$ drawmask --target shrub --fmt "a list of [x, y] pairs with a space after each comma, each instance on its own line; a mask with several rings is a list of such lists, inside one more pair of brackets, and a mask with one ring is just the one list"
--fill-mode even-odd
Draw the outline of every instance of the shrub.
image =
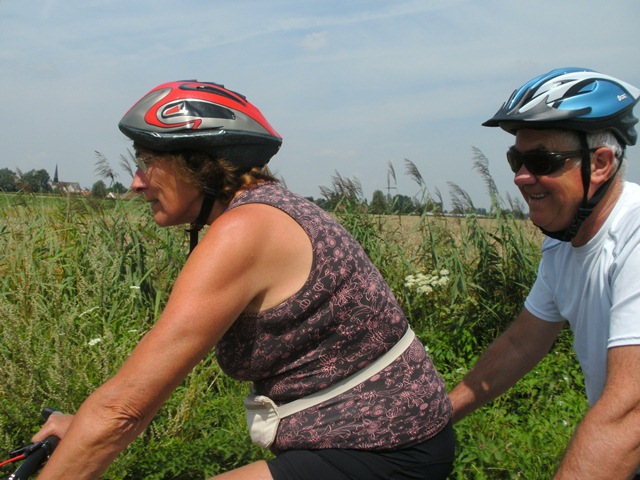
[[[460, 218], [424, 217], [398, 222], [392, 217], [373, 217], [337, 210], [336, 215], [365, 247], [391, 284], [416, 333], [426, 346], [436, 366], [451, 388], [457, 384], [483, 351], [517, 315], [536, 274], [541, 237], [527, 222], [504, 214], [490, 220], [469, 216]], [[531, 372], [504, 395], [455, 425], [458, 442], [458, 454], [452, 479], [530, 479], [551, 478], [575, 427], [587, 409], [582, 375], [571, 345], [571, 334], [564, 329], [551, 353]]]
[[[158, 229], [139, 201], [4, 195], [0, 197], [0, 249], [6, 253], [0, 260], [0, 360], [4, 377], [0, 385], [0, 448], [5, 451], [27, 442], [40, 425], [39, 412], [44, 405], [73, 413], [90, 392], [116, 372], [130, 351], [161, 312], [189, 247], [182, 229]], [[535, 275], [539, 240], [522, 221], [505, 216], [489, 221], [473, 217], [454, 219], [442, 217], [385, 217], [372, 215], [356, 203], [338, 203], [335, 214], [357, 238], [393, 288], [418, 336], [422, 339], [450, 387], [459, 381], [479, 354], [516, 314]], [[455, 426], [460, 448], [453, 478], [549, 478], [573, 429], [586, 408], [581, 377], [566, 334], [561, 337], [551, 355], [507, 394]], [[271, 455], [250, 443], [241, 405], [248, 386], [224, 377], [212, 355], [199, 364], [161, 409], [149, 428], [116, 459], [104, 479], [184, 479], [203, 478]]]

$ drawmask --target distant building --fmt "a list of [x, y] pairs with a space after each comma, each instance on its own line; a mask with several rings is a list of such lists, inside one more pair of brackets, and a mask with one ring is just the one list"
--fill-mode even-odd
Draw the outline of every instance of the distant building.
[[63, 182], [59, 181], [58, 174], [58, 167], [56, 164], [53, 180], [51, 183], [52, 190], [60, 193], [64, 195], [75, 194], [79, 194], [83, 195], [89, 193], [83, 189], [78, 182]]

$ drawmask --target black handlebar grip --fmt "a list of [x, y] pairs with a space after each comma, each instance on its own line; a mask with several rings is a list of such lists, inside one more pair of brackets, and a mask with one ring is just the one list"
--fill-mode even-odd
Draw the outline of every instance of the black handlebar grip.
[[51, 454], [57, 445], [59, 441], [58, 437], [54, 436], [50, 436], [45, 439], [41, 447], [34, 451], [28, 456], [26, 458], [22, 464], [9, 478], [9, 480], [25, 480], [29, 478], [37, 472]]

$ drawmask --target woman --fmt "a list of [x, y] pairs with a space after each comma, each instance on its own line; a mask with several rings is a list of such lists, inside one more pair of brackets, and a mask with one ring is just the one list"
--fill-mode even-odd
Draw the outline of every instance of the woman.
[[[222, 479], [312, 479], [444, 478], [452, 468], [455, 441], [450, 423], [451, 409], [444, 383], [419, 341], [413, 335], [391, 291], [356, 241], [330, 216], [310, 202], [286, 190], [270, 174], [265, 165], [278, 150], [282, 140], [259, 111], [242, 96], [215, 83], [188, 81], [161, 84], [136, 103], [118, 124], [122, 132], [134, 141], [138, 167], [131, 186], [149, 202], [158, 226], [191, 224], [192, 251], [156, 324], [139, 343], [118, 373], [86, 399], [75, 415], [52, 415], [35, 440], [54, 434], [64, 438], [39, 478], [97, 478], [123, 449], [144, 430], [168, 396], [198, 362], [214, 348], [221, 368], [235, 378], [253, 382], [253, 394], [245, 402], [253, 441], [270, 448], [277, 456], [268, 462], [257, 462], [216, 477]], [[198, 232], [204, 224], [209, 226], [198, 246]]]

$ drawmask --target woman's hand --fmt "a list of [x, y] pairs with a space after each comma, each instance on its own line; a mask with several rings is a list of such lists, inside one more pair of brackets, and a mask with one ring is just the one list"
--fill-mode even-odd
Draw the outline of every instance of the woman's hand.
[[41, 441], [52, 435], [62, 439], [74, 419], [74, 415], [68, 414], [63, 414], [59, 412], [54, 412], [49, 417], [41, 429], [32, 439], [33, 442]]

